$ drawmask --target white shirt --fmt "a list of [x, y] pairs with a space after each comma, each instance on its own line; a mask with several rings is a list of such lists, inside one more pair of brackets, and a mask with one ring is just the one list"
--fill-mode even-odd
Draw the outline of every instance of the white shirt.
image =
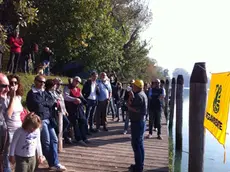
[[21, 127], [15, 131], [12, 142], [10, 146], [10, 156], [19, 155], [17, 156], [26, 157], [34, 157], [37, 149], [38, 156], [42, 156], [41, 142], [40, 139], [40, 129], [36, 129], [34, 132], [30, 133], [26, 131]]
[[92, 82], [91, 87], [91, 92], [88, 98], [88, 99], [92, 100], [96, 100], [96, 82]]
[[162, 95], [164, 99], [166, 95], [166, 91], [165, 88], [161, 88], [163, 89], [163, 94]]
[[2, 108], [3, 108], [3, 111], [7, 125], [7, 126], [9, 130], [9, 131], [13, 132], [20, 127], [21, 127], [22, 124], [21, 119], [21, 115], [20, 117], [22, 110], [23, 112], [23, 107], [21, 103], [21, 96], [16, 96], [15, 99], [14, 105], [14, 109], [12, 114], [10, 118], [7, 114], [7, 110], [10, 102], [10, 97], [6, 97], [8, 98], [6, 99], [4, 104]]

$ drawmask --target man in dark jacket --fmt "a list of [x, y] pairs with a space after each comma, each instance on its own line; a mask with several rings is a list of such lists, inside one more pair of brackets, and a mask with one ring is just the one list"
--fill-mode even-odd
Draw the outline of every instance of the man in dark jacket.
[[128, 108], [130, 117], [131, 125], [131, 142], [134, 153], [135, 163], [135, 165], [131, 165], [129, 169], [132, 172], [142, 172], [144, 167], [144, 143], [145, 121], [145, 116], [147, 112], [148, 100], [146, 95], [144, 91], [143, 90], [144, 84], [142, 80], [135, 80], [132, 91], [131, 92], [129, 98]]
[[93, 122], [96, 109], [97, 103], [97, 95], [99, 91], [98, 85], [96, 79], [97, 81], [98, 75], [96, 71], [93, 71], [91, 74], [91, 78], [88, 80], [86, 82], [83, 87], [82, 93], [85, 99], [87, 100], [86, 113], [87, 124], [89, 125], [89, 132], [88, 129], [88, 125], [87, 127], [87, 131], [90, 136], [90, 132], [95, 132], [95, 130], [93, 128]]
[[157, 138], [161, 140], [162, 140], [161, 133], [161, 118], [162, 108], [162, 104], [164, 97], [163, 89], [161, 88], [160, 87], [160, 80], [158, 79], [154, 79], [152, 82], [152, 88], [150, 89], [149, 96], [150, 105], [149, 108], [149, 135], [146, 137], [151, 138], [152, 138], [152, 136], [153, 126], [157, 128], [157, 133], [158, 137]]
[[[114, 98], [116, 106], [116, 112], [117, 122], [119, 122], [120, 118], [120, 113], [119, 109], [121, 108], [124, 103], [124, 99], [126, 91], [126, 90], [122, 88], [122, 84], [121, 82], [117, 82], [117, 86], [115, 87], [114, 94]], [[123, 121], [125, 121], [124, 117], [124, 113], [123, 115], [122, 113]]]
[[46, 80], [43, 76], [40, 75], [35, 77], [34, 83], [34, 87], [28, 92], [26, 100], [27, 108], [28, 106], [29, 111], [34, 112], [40, 117], [42, 121], [41, 138], [42, 147], [44, 155], [45, 156], [51, 170], [60, 171], [64, 171], [66, 170], [65, 166], [63, 166], [59, 163], [58, 154], [58, 145], [57, 147], [58, 140], [54, 129], [54, 125], [52, 123], [53, 119], [51, 113], [54, 103], [54, 102], [53, 98], [49, 96], [47, 92], [44, 91], [44, 87]]

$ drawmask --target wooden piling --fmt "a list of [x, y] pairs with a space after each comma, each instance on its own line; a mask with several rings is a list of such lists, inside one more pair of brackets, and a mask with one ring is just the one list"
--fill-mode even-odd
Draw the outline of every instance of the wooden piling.
[[204, 62], [200, 63], [195, 63], [192, 74], [191, 73], [190, 83], [190, 87], [189, 108], [189, 172], [203, 172], [203, 166], [204, 144], [204, 117], [206, 109], [207, 91], [207, 81], [206, 66]]
[[181, 167], [182, 161], [182, 151], [178, 150], [180, 151], [176, 150], [174, 154], [175, 154], [174, 159], [174, 168], [176, 172], [181, 172], [182, 171]]
[[165, 107], [164, 111], [166, 119], [167, 122], [168, 120], [168, 114], [169, 108], [168, 110], [169, 98], [169, 80], [167, 79], [166, 78], [165, 87], [166, 94], [165, 99]]
[[58, 131], [59, 129], [58, 138], [58, 152], [62, 152], [63, 150], [63, 114], [59, 112], [58, 115]]
[[170, 129], [171, 128], [173, 124], [174, 114], [174, 108], [175, 102], [175, 98], [176, 84], [175, 86], [176, 82], [175, 78], [172, 78], [171, 86], [171, 90], [170, 105], [170, 110], [169, 125]]
[[182, 150], [182, 134], [183, 118], [183, 88], [184, 82], [183, 75], [178, 75], [177, 79], [176, 94], [176, 150]]

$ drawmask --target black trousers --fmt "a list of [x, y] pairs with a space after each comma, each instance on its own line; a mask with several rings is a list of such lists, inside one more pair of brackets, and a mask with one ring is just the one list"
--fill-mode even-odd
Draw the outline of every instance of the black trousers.
[[151, 109], [149, 112], [149, 134], [152, 134], [153, 126], [155, 127], [153, 128], [157, 128], [157, 134], [160, 135], [161, 135], [161, 115], [162, 111], [160, 110]]
[[14, 73], [14, 75], [17, 71], [18, 66], [20, 58], [21, 53], [19, 53], [11, 52], [10, 54], [10, 58], [7, 65], [7, 71], [11, 73]]

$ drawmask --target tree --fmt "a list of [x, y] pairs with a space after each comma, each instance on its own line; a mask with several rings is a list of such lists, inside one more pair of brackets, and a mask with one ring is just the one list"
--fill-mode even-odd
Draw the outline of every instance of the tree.
[[21, 27], [26, 27], [29, 25], [27, 24], [32, 24], [36, 23], [37, 19], [37, 17], [38, 9], [34, 7], [33, 1], [27, 0], [13, 1], [15, 0], [0, 0], [0, 45], [2, 45], [5, 47], [7, 47], [6, 43], [7, 35], [9, 34], [16, 29], [18, 29]]
[[[22, 0], [18, 1], [10, 0], [3, 1], [5, 5], [2, 11], [6, 17], [6, 20], [0, 19], [5, 26], [12, 25], [28, 26], [22, 27], [21, 32], [25, 42], [24, 46], [25, 48], [34, 42], [38, 43], [40, 47], [48, 46], [55, 52], [55, 62], [59, 70], [63, 64], [72, 61], [77, 61], [83, 64], [86, 70], [93, 69], [100, 71], [115, 71], [120, 76], [126, 79], [141, 78], [147, 80], [156, 75], [164, 76], [163, 68], [158, 67], [148, 57], [149, 50], [148, 41], [140, 41], [140, 34], [148, 25], [152, 18], [151, 12], [148, 8], [146, 1], [132, 0], [80, 0], [63, 1], [57, 0], [49, 1], [51, 0]], [[151, 70], [151, 74], [147, 73]], [[11, 5], [6, 4], [11, 3]], [[1, 34], [1, 26], [0, 31]]]
[[172, 76], [173, 75], [174, 78], [175, 76], [176, 80], [178, 75], [183, 75], [184, 81], [184, 85], [185, 87], [189, 87], [190, 79], [190, 74], [188, 73], [189, 72], [182, 68], [176, 68], [173, 72]]
[[38, 16], [39, 20], [37, 25], [31, 27], [25, 32], [29, 43], [31, 40], [39, 42], [41, 46], [48, 46], [55, 50], [55, 58], [58, 64], [62, 64], [66, 62], [75, 60], [83, 62], [89, 68], [93, 66], [101, 70], [105, 68], [119, 68], [118, 62], [122, 57], [122, 48], [124, 41], [120, 30], [113, 27], [114, 25], [114, 20], [111, 14], [111, 7], [110, 0], [97, 0], [84, 2], [85, 0], [62, 1], [56, 0], [52, 1], [46, 0], [37, 0], [35, 3], [39, 10]]

